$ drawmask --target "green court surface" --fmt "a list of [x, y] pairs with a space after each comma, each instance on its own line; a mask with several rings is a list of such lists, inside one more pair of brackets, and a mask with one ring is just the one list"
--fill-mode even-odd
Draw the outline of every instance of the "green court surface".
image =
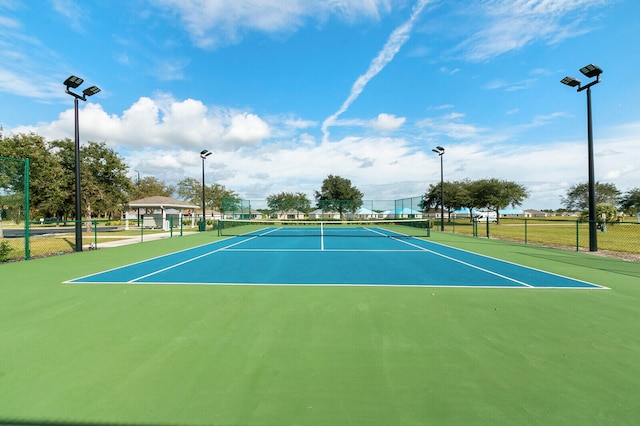
[[633, 425], [640, 420], [640, 263], [605, 258], [598, 255], [534, 247], [433, 232], [430, 240], [611, 288], [606, 290], [447, 288], [372, 286], [229, 286], [109, 284], [62, 284], [68, 280], [211, 242], [217, 238], [208, 233], [121, 247], [0, 265], [0, 424], [187, 425], [424, 425]]

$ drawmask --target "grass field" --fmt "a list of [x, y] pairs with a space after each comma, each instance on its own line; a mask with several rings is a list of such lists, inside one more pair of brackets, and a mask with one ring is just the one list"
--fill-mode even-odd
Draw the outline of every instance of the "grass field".
[[610, 287], [610, 291], [360, 287], [286, 287], [143, 285], [62, 285], [62, 281], [211, 241], [211, 232], [148, 243], [0, 265], [0, 423], [59, 425], [71, 423], [169, 425], [263, 425], [267, 424], [352, 425], [497, 425], [633, 425], [640, 419], [640, 361], [640, 263], [604, 258], [587, 253], [577, 253], [434, 232], [432, 240]]

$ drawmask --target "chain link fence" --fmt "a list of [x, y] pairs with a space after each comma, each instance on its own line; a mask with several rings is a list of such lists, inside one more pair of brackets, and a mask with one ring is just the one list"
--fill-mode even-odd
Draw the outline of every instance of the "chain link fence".
[[[588, 251], [590, 246], [589, 237], [589, 221], [569, 218], [501, 218], [497, 221], [487, 220], [479, 220], [475, 218], [453, 218], [449, 220], [445, 217], [445, 232], [464, 234], [479, 237], [514, 241], [529, 244], [569, 249], [577, 251]], [[597, 248], [600, 253], [629, 260], [640, 261], [640, 223], [628, 221], [624, 222], [608, 222], [597, 221]], [[435, 219], [434, 230], [439, 230], [440, 218]]]
[[[0, 262], [23, 260], [71, 253], [76, 251], [75, 220], [54, 220], [31, 221], [27, 227], [20, 226], [4, 225], [4, 236], [0, 241], [0, 248], [5, 246], [5, 250], [0, 250]], [[190, 219], [176, 220], [171, 216], [165, 223], [158, 225], [157, 221], [142, 221], [138, 227], [133, 220], [130, 227], [125, 221], [115, 220], [82, 220], [82, 250], [93, 250], [149, 241], [158, 239], [184, 235], [193, 232], [198, 232], [198, 228]], [[208, 230], [215, 229], [211, 225]]]

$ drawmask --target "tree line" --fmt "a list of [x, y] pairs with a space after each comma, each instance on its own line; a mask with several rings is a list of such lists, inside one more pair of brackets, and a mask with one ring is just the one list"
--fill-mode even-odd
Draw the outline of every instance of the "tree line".
[[[153, 176], [134, 179], [129, 177], [130, 172], [123, 158], [102, 142], [89, 142], [81, 146], [81, 177], [83, 218], [103, 217], [108, 218], [120, 217], [127, 210], [129, 201], [152, 196], [164, 196], [175, 197], [198, 206], [202, 205], [202, 183], [194, 178], [184, 178], [175, 185], [169, 185]], [[0, 133], [0, 156], [19, 159], [30, 158], [30, 201], [32, 217], [68, 219], [75, 217], [75, 144], [69, 139], [48, 141], [36, 134], [21, 134], [5, 137]], [[424, 211], [441, 208], [441, 191], [444, 191], [444, 208], [450, 213], [467, 207], [473, 215], [473, 210], [488, 209], [497, 212], [509, 206], [520, 206], [529, 194], [528, 189], [515, 182], [491, 178], [475, 180], [449, 181], [430, 185], [425, 192], [422, 207]], [[342, 214], [355, 212], [363, 205], [363, 194], [349, 179], [330, 174], [314, 194], [316, 205], [326, 211], [334, 211]], [[599, 218], [604, 211], [608, 220], [613, 220], [618, 208], [629, 215], [640, 211], [640, 188], [635, 188], [623, 194], [612, 184], [596, 183], [596, 192]], [[267, 203], [270, 211], [283, 211], [296, 210], [307, 214], [312, 209], [311, 202], [303, 192], [281, 192], [267, 196]], [[14, 192], [21, 192], [21, 177], [12, 172], [12, 167], [3, 162], [0, 171], [0, 203], [2, 214], [6, 218], [6, 206], [20, 206]], [[205, 187], [205, 206], [207, 210], [223, 211], [223, 199], [239, 198], [237, 193], [216, 182]], [[564, 208], [586, 211], [588, 203], [588, 189], [586, 183], [571, 186], [561, 201]], [[12, 188], [13, 193], [5, 191]]]

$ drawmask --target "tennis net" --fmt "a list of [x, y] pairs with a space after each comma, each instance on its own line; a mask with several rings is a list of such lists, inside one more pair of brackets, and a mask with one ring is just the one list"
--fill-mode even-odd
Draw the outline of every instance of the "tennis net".
[[431, 224], [429, 219], [376, 220], [325, 221], [307, 220], [248, 220], [227, 219], [218, 221], [218, 236], [280, 237], [295, 237], [316, 236], [329, 237], [333, 236], [350, 237], [393, 237], [397, 238], [408, 237], [425, 237], [429, 236]]

